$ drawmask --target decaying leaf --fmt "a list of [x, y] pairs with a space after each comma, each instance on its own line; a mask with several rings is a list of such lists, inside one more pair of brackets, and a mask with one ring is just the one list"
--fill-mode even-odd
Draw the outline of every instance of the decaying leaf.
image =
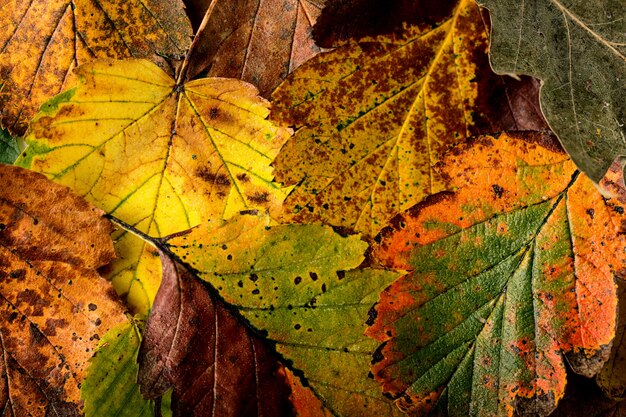
[[[509, 88], [516, 83], [493, 74], [487, 61], [488, 28], [473, 0], [461, 0], [449, 18], [434, 28], [407, 27], [403, 32], [375, 38], [365, 38], [314, 58], [295, 71], [273, 94], [276, 118], [298, 128], [295, 137], [287, 143], [275, 162], [277, 179], [286, 184], [298, 184], [285, 203], [284, 219], [302, 222], [320, 221], [373, 235], [393, 216], [417, 203], [427, 196], [443, 189], [442, 179], [432, 167], [449, 148], [474, 134], [540, 126], [532, 112], [520, 114], [510, 107]], [[517, 89], [521, 98], [527, 90], [529, 103], [536, 103], [536, 86], [526, 79]]]
[[[242, 209], [276, 209], [287, 192], [274, 183], [271, 162], [289, 135], [288, 131], [267, 121], [268, 103], [259, 97], [254, 87], [238, 80], [218, 79], [199, 79], [176, 87], [174, 80], [155, 65], [141, 60], [103, 61], [82, 66], [77, 72], [81, 80], [79, 85], [49, 101], [31, 123], [30, 133], [25, 139], [29, 146], [16, 163], [45, 174], [55, 181], [66, 185], [100, 208], [149, 235], [159, 237], [186, 230], [205, 220], [225, 218]], [[113, 265], [114, 286], [122, 293], [134, 293], [131, 302], [139, 311], [146, 312], [158, 286], [159, 275], [138, 275], [143, 271], [157, 271], [156, 254], [139, 241], [122, 232], [114, 237], [122, 261]]]
[[614, 399], [623, 400], [626, 396], [626, 313], [626, 308], [624, 308], [624, 300], [626, 300], [626, 283], [622, 280], [618, 280], [618, 297], [620, 304], [616, 333], [611, 355], [603, 368], [596, 378], [599, 385], [607, 396]]
[[356, 236], [342, 237], [328, 227], [316, 225], [288, 225], [270, 226], [269, 217], [256, 215], [241, 215], [217, 228], [199, 227], [186, 234], [167, 241], [171, 250], [217, 290], [227, 303], [238, 309], [241, 315], [276, 344], [277, 351], [297, 369], [303, 371], [310, 387], [331, 411], [337, 416], [389, 416], [399, 412], [381, 393], [376, 383], [368, 377], [370, 357], [377, 343], [363, 335], [369, 310], [381, 290], [398, 277], [397, 273], [376, 269], [353, 269], [361, 264], [367, 245]]
[[82, 406], [79, 389], [88, 361], [97, 345], [99, 339], [108, 329], [125, 320], [121, 305], [110, 285], [96, 273], [95, 269], [111, 261], [115, 255], [109, 234], [113, 227], [102, 217], [104, 213], [71, 193], [68, 188], [52, 183], [42, 175], [6, 165], [0, 165], [0, 279], [0, 292], [2, 299], [0, 310], [0, 405], [6, 416], [80, 416]]
[[234, 2], [228, 0], [192, 1], [195, 13], [206, 14], [191, 47], [186, 79], [191, 79], [207, 69], [209, 76], [235, 78], [250, 82], [259, 88], [262, 95], [266, 96], [291, 72], [308, 59], [321, 52], [311, 37], [312, 28], [326, 0], [242, 0]]
[[13, 164], [19, 155], [20, 151], [17, 143], [15, 139], [5, 130], [0, 128], [0, 163], [5, 164]]
[[298, 417], [333, 417], [333, 414], [324, 406], [319, 398], [309, 389], [303, 386], [302, 381], [288, 369], [286, 369], [287, 380], [288, 380], [291, 390], [290, 400]]
[[184, 267], [164, 255], [162, 259], [163, 267], [163, 280], [155, 301], [154, 308], [149, 318], [139, 354], [139, 383], [144, 397], [155, 398], [164, 394], [169, 388], [173, 387], [172, 401], [174, 416], [221, 416], [225, 417], [272, 416], [287, 416], [294, 415], [289, 400], [290, 390], [282, 366], [278, 361], [278, 357], [266, 343], [244, 326], [241, 320]]
[[574, 161], [595, 182], [601, 179], [616, 157], [626, 155], [625, 137], [626, 133], [626, 103], [626, 8], [621, 0], [564, 2], [557, 0], [505, 1], [480, 0], [478, 2], [489, 9], [493, 20], [491, 59], [494, 69], [499, 72], [528, 74], [540, 78], [543, 82], [541, 93], [542, 108], [551, 126]]
[[3, 23], [0, 27], [0, 123], [14, 134], [23, 135], [28, 123], [41, 104], [73, 83], [72, 70], [78, 66], [95, 59], [149, 58], [167, 69], [167, 62], [163, 57], [179, 58], [189, 46], [191, 29], [180, 0], [149, 0], [145, 1], [129, 0], [13, 0], [3, 2], [0, 12], [0, 19]]
[[585, 177], [560, 150], [544, 148], [545, 136], [527, 134], [523, 140], [504, 134], [498, 138], [482, 137], [456, 148], [444, 159], [440, 169], [456, 192], [440, 194], [397, 217], [376, 239], [373, 256], [386, 266], [412, 269], [411, 274], [398, 280], [381, 294], [376, 319], [368, 334], [384, 342], [375, 354], [372, 370], [376, 378], [402, 409], [414, 412], [427, 410], [437, 403], [452, 415], [478, 415], [549, 414], [563, 395], [566, 383], [565, 358], [575, 372], [588, 376], [596, 374], [608, 357], [615, 327], [617, 301], [613, 273], [624, 270], [626, 265], [623, 206], [611, 199], [605, 200], [592, 181]]
[[[84, 382], [81, 386], [81, 396], [84, 402], [84, 409], [85, 417], [153, 417], [155, 413], [155, 403], [142, 398], [137, 381], [138, 366], [137, 357], [141, 341], [141, 323], [134, 320], [125, 322], [113, 328], [101, 338], [97, 351], [91, 359]], [[166, 414], [168, 408], [164, 406]]]

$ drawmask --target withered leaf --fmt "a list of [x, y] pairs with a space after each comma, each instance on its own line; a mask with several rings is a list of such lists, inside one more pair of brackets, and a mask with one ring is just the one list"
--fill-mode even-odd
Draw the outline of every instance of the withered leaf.
[[0, 123], [13, 134], [23, 135], [28, 123], [41, 104], [50, 97], [62, 91], [74, 82], [73, 68], [95, 59], [149, 58], [163, 67], [171, 69], [163, 57], [180, 58], [189, 46], [190, 27], [180, 0], [13, 0], [3, 2], [0, 11], [0, 84]]
[[[81, 80], [78, 86], [50, 100], [33, 120], [26, 141], [29, 146], [16, 163], [45, 174], [55, 181], [66, 185], [92, 203], [141, 231], [157, 238], [182, 231], [208, 220], [226, 218], [242, 209], [277, 210], [288, 191], [273, 182], [272, 160], [289, 136], [289, 131], [266, 120], [269, 105], [250, 84], [237, 80], [210, 78], [196, 80], [177, 86], [175, 81], [154, 64], [143, 60], [101, 61], [82, 66], [77, 71]], [[114, 236], [120, 259], [109, 275], [118, 291], [128, 295], [130, 304], [139, 312], [147, 313], [158, 287], [159, 275], [148, 274], [160, 270], [156, 254], [140, 240], [127, 233], [121, 232]]]
[[[449, 18], [434, 28], [413, 26], [389, 35], [362, 39], [311, 59], [292, 74], [273, 94], [275, 118], [298, 129], [294, 138], [287, 143], [275, 161], [277, 180], [296, 186], [285, 202], [284, 220], [301, 222], [319, 221], [373, 235], [394, 215], [443, 189], [443, 180], [432, 168], [448, 149], [473, 134], [523, 128], [546, 128], [543, 120], [538, 118], [537, 83], [530, 78], [518, 83], [496, 75], [490, 70], [487, 54], [489, 30], [478, 7], [472, 0], [460, 0]], [[519, 112], [510, 106], [525, 101], [529, 103]]]
[[290, 389], [282, 366], [277, 355], [266, 342], [249, 330], [238, 316], [184, 267], [162, 253], [163, 279], [147, 324], [139, 353], [139, 373], [138, 380], [143, 397], [156, 398], [173, 386], [172, 408], [175, 416], [213, 416], [228, 417], [269, 416], [294, 416], [289, 400]]
[[293, 368], [302, 371], [310, 388], [334, 415], [348, 417], [393, 416], [400, 413], [389, 400], [383, 397], [376, 382], [368, 378], [370, 357], [377, 343], [364, 335], [368, 312], [380, 292], [400, 274], [383, 269], [363, 268], [355, 269], [362, 263], [367, 245], [359, 236], [341, 236], [327, 226], [313, 225], [271, 225], [268, 216], [248, 213], [236, 216], [218, 227], [199, 226], [188, 233], [170, 239], [167, 243], [171, 250], [188, 264], [205, 280], [256, 329], [263, 332], [274, 343], [278, 352], [292, 363]]
[[623, 234], [624, 208], [608, 196], [606, 201], [591, 180], [581, 174], [562, 151], [543, 147], [547, 137], [527, 134], [519, 137], [503, 134], [498, 138], [482, 137], [453, 149], [439, 168], [457, 192], [440, 194], [396, 217], [376, 239], [373, 256], [387, 266], [411, 269], [410, 273], [382, 292], [375, 321], [367, 333], [383, 342], [374, 356], [372, 370], [376, 378], [402, 409], [417, 413], [431, 409], [437, 403], [452, 415], [506, 415], [523, 414], [548, 415], [563, 396], [566, 384], [566, 360], [575, 372], [591, 377], [598, 372], [608, 357], [615, 330], [617, 297], [613, 274], [626, 268], [626, 239]]
[[79, 390], [88, 361], [102, 336], [113, 326], [126, 320], [121, 305], [110, 284], [100, 277], [95, 269], [111, 261], [115, 255], [109, 234], [113, 228], [103, 217], [104, 213], [71, 193], [69, 188], [52, 183], [42, 175], [16, 167], [0, 165], [0, 275], [0, 356], [0, 407], [10, 416], [80, 416], [82, 407]]
[[278, 83], [303, 62], [320, 52], [311, 37], [312, 28], [326, 0], [240, 0], [236, 2], [225, 0], [191, 1], [194, 12], [206, 14], [191, 47], [186, 77], [187, 80], [194, 78], [203, 71], [208, 70], [208, 76], [236, 78], [250, 82], [259, 88], [262, 95], [267, 96]]

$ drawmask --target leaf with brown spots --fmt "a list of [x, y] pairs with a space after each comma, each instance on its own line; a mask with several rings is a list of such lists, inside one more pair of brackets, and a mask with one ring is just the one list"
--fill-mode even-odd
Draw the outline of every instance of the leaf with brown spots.
[[190, 51], [186, 77], [187, 81], [206, 70], [209, 76], [237, 78], [250, 82], [259, 88], [262, 95], [266, 96], [291, 72], [308, 59], [321, 52], [311, 37], [312, 28], [326, 0], [239, 0], [235, 2], [227, 0], [204, 0], [200, 1], [189, 1], [194, 19], [197, 23], [200, 12], [205, 17], [199, 26]]
[[296, 136], [287, 143], [275, 161], [277, 180], [287, 184], [298, 184], [285, 203], [284, 219], [299, 222], [319, 221], [333, 225], [346, 227], [373, 236], [395, 215], [444, 188], [442, 177], [432, 168], [449, 148], [475, 134], [512, 129], [542, 129], [547, 128], [538, 111], [537, 83], [528, 78], [521, 82], [495, 75], [489, 67], [487, 52], [489, 29], [474, 1], [461, 0], [446, 19], [436, 26], [424, 25], [406, 27], [404, 31], [353, 41], [331, 52], [320, 54], [296, 70], [273, 94], [276, 119], [297, 127]]
[[0, 76], [0, 123], [14, 134], [23, 135], [28, 123], [45, 100], [63, 90], [75, 80], [72, 71], [78, 66], [95, 59], [149, 58], [164, 68], [172, 69], [165, 57], [179, 59], [189, 46], [191, 30], [180, 0], [11, 0], [2, 2], [0, 10]]
[[[78, 86], [50, 100], [32, 121], [29, 135], [25, 139], [29, 146], [16, 163], [43, 173], [53, 180], [66, 185], [100, 208], [149, 235], [159, 237], [183, 231], [209, 219], [216, 221], [244, 209], [277, 210], [288, 190], [273, 182], [273, 168], [269, 165], [290, 133], [265, 119], [269, 112], [268, 103], [258, 96], [255, 87], [241, 81], [212, 78], [196, 80], [180, 85], [154, 64], [141, 60], [103, 61], [83, 66], [77, 71], [81, 81]], [[157, 253], [139, 239], [122, 231], [114, 236], [121, 260], [113, 265], [109, 276], [120, 293], [128, 295], [130, 304], [140, 312], [147, 312], [158, 288], [160, 267]]]
[[163, 254], [163, 280], [150, 315], [139, 352], [139, 382], [143, 396], [152, 399], [160, 396], [173, 387], [172, 403], [174, 416], [190, 416], [251, 417], [273, 416], [278, 417], [295, 415], [289, 401], [290, 389], [282, 366], [277, 355], [265, 341], [250, 331], [236, 314], [231, 311], [216, 295], [184, 267]]
[[7, 416], [80, 416], [82, 408], [79, 390], [89, 360], [101, 337], [113, 326], [126, 320], [120, 303], [110, 285], [96, 273], [95, 269], [111, 261], [115, 256], [109, 234], [113, 228], [103, 217], [104, 213], [71, 193], [68, 188], [52, 183], [42, 175], [16, 167], [0, 165], [0, 279], [0, 292], [2, 300], [0, 311], [0, 407]]
[[[382, 292], [377, 309], [377, 317], [367, 334], [383, 342], [374, 356], [372, 373], [401, 408], [415, 414], [437, 407], [452, 415], [507, 416], [526, 414], [547, 416], [563, 396], [566, 384], [566, 361], [576, 373], [594, 376], [608, 358], [615, 331], [617, 299], [613, 273], [621, 273], [626, 266], [626, 238], [623, 233], [624, 212], [616, 198], [604, 197], [560, 149], [543, 147], [550, 142], [547, 136], [527, 134], [516, 136], [503, 134], [498, 138], [485, 136], [454, 148], [437, 169], [455, 192], [438, 194], [393, 219], [391, 225], [377, 236], [372, 256], [384, 265], [413, 271]], [[619, 171], [610, 173], [614, 183], [619, 179]]]
[[280, 225], [272, 226], [268, 217], [256, 214], [242, 214], [217, 227], [201, 226], [167, 241], [168, 248], [209, 284], [256, 329], [266, 335], [281, 355], [291, 363], [291, 367], [300, 371], [311, 390], [335, 416], [345, 417], [396, 416], [402, 414], [381, 393], [378, 384], [368, 377], [370, 357], [377, 343], [364, 335], [369, 310], [380, 292], [400, 274], [383, 269], [363, 268], [355, 269], [362, 263], [367, 245], [357, 236], [342, 237], [327, 226], [313, 225]]

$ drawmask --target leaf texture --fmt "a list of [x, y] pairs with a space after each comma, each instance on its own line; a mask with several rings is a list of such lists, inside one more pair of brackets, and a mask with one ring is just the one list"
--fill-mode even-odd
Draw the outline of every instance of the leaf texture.
[[138, 371], [137, 356], [141, 341], [141, 334], [140, 323], [134, 320], [128, 320], [112, 329], [101, 338], [97, 351], [91, 359], [84, 382], [81, 386], [81, 396], [85, 404], [84, 411], [86, 417], [151, 417], [155, 415], [154, 403], [143, 399], [139, 391], [139, 386], [136, 381]]
[[[275, 161], [277, 180], [296, 186], [285, 202], [284, 220], [301, 222], [318, 221], [355, 230], [374, 236], [393, 216], [444, 188], [443, 181], [433, 167], [448, 149], [473, 134], [520, 128], [518, 123], [527, 124], [523, 117], [517, 118], [507, 94], [510, 82], [491, 73], [487, 57], [488, 27], [475, 3], [469, 0], [461, 0], [449, 18], [433, 28], [409, 27], [398, 33], [352, 42], [331, 52], [318, 55], [295, 71], [273, 94], [276, 119], [298, 128], [295, 137], [287, 143]], [[536, 103], [535, 88], [529, 87], [527, 101]], [[542, 126], [534, 117], [527, 117], [529, 125]]]
[[327, 227], [315, 225], [285, 225], [271, 226], [267, 217], [247, 214], [237, 217], [217, 228], [200, 227], [168, 241], [171, 250], [217, 290], [227, 303], [235, 307], [252, 326], [267, 335], [281, 355], [292, 362], [294, 368], [304, 372], [307, 383], [333, 414], [340, 416], [392, 416], [400, 413], [381, 395], [378, 385], [368, 377], [370, 357], [377, 343], [363, 335], [369, 310], [375, 301], [378, 293], [397, 277], [398, 273], [377, 269], [353, 269], [361, 264], [367, 245], [356, 236], [342, 237]]
[[600, 180], [617, 157], [626, 155], [624, 140], [626, 133], [626, 105], [624, 99], [626, 91], [626, 9], [621, 0], [604, 0], [591, 3], [555, 0], [507, 1], [480, 0], [479, 3], [489, 9], [493, 20], [491, 59], [494, 69], [499, 72], [528, 74], [542, 79], [541, 101], [544, 114], [566, 150], [580, 169], [596, 182]]
[[237, 317], [227, 307], [184, 267], [163, 255], [163, 281], [155, 302], [153, 311], [149, 318], [139, 354], [139, 383], [144, 397], [154, 398], [164, 394], [169, 388], [173, 387], [173, 416], [206, 416], [211, 415], [228, 417], [267, 416], [289, 416], [293, 414], [289, 401], [290, 390], [282, 366], [278, 361], [278, 357], [264, 341], [250, 332]]
[[167, 69], [167, 61], [162, 57], [179, 58], [189, 46], [190, 26], [185, 16], [181, 0], [9, 0], [3, 2], [0, 12], [0, 19], [3, 23], [0, 30], [0, 98], [1, 124], [13, 134], [22, 135], [26, 130], [28, 122], [47, 99], [65, 89], [74, 82], [72, 71], [78, 66], [96, 59], [150, 58]]
[[[152, 236], [161, 237], [188, 229], [207, 219], [222, 219], [242, 209], [277, 209], [287, 191], [274, 183], [270, 163], [289, 135], [288, 131], [265, 120], [269, 112], [267, 102], [258, 97], [255, 87], [237, 80], [199, 79], [177, 87], [173, 79], [152, 63], [140, 60], [98, 62], [82, 66], [78, 72], [81, 84], [48, 102], [32, 122], [30, 133], [25, 140], [29, 146], [17, 164], [44, 173], [54, 181], [64, 184], [110, 214]], [[149, 275], [159, 270], [157, 255], [137, 239], [122, 231], [114, 237], [121, 257], [109, 275], [118, 291], [131, 296], [132, 306], [146, 313], [158, 287], [158, 275]]]
[[22, 168], [0, 165], [0, 241], [0, 293], [2, 297], [0, 309], [0, 408], [9, 416], [58, 416], [69, 417], [82, 415], [79, 388], [84, 376], [87, 362], [97, 345], [100, 338], [107, 330], [125, 319], [121, 305], [110, 285], [96, 273], [95, 269], [111, 261], [115, 256], [110, 238], [111, 225], [102, 217], [103, 213], [70, 192], [68, 188], [50, 182], [43, 175], [27, 171]]
[[208, 76], [235, 78], [250, 82], [259, 88], [262, 95], [266, 96], [291, 72], [308, 59], [320, 52], [311, 37], [312, 28], [326, 0], [243, 0], [235, 3], [227, 0], [192, 1], [194, 12], [206, 14], [194, 40], [191, 49], [187, 71], [187, 79], [191, 79], [207, 69]]
[[416, 413], [431, 409], [437, 404], [451, 415], [504, 415], [525, 414], [548, 415], [563, 396], [566, 382], [565, 358], [575, 372], [588, 376], [596, 374], [608, 357], [616, 323], [616, 291], [612, 273], [624, 271], [626, 242], [623, 235], [623, 208], [610, 199], [606, 201], [591, 181], [578, 171], [570, 160], [558, 150], [544, 148], [545, 136], [527, 134], [524, 140], [503, 134], [499, 138], [483, 137], [455, 149], [444, 160], [440, 168], [457, 192], [439, 195], [397, 217], [376, 239], [373, 256], [387, 266], [412, 269], [411, 274], [398, 280], [381, 294], [376, 319], [368, 334], [383, 342], [374, 356], [373, 374], [402, 409]]
[[19, 155], [20, 153], [19, 147], [16, 141], [6, 130], [0, 128], [0, 163], [5, 164], [13, 164]]

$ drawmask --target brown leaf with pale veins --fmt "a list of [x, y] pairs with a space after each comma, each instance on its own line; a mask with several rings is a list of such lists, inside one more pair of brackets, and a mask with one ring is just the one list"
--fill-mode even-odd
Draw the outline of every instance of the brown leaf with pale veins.
[[0, 407], [7, 416], [54, 416], [71, 417], [80, 415], [82, 407], [79, 390], [88, 361], [97, 345], [100, 337], [113, 326], [125, 320], [121, 305], [110, 284], [100, 277], [94, 269], [111, 261], [115, 256], [110, 235], [112, 228], [109, 222], [102, 217], [104, 213], [71, 193], [69, 188], [52, 183], [42, 175], [16, 167], [0, 164], [0, 279]]
[[250, 82], [259, 88], [262, 95], [267, 96], [280, 81], [305, 61], [320, 52], [311, 37], [312, 28], [326, 0], [240, 0], [236, 2], [227, 0], [206, 0], [202, 1], [188, 0], [188, 5], [194, 13], [205, 12], [205, 17], [198, 30], [190, 51], [186, 76], [186, 80], [192, 79], [202, 72], [208, 69], [208, 76], [237, 78]]
[[11, 0], [1, 2], [0, 15], [0, 123], [13, 134], [21, 135], [25, 132], [28, 122], [45, 100], [72, 85], [74, 81], [73, 68], [95, 59], [105, 59], [148, 58], [164, 68], [169, 66], [168, 58], [179, 59], [189, 46], [191, 29], [184, 13], [181, 0]]
[[162, 253], [163, 276], [145, 332], [139, 354], [139, 373], [138, 380], [144, 397], [152, 399], [163, 394], [173, 386], [172, 408], [175, 416], [201, 416], [240, 417], [255, 416], [277, 417], [294, 415], [289, 399], [290, 391], [283, 366], [278, 362], [278, 356], [264, 341], [254, 334], [206, 287], [185, 268]]

